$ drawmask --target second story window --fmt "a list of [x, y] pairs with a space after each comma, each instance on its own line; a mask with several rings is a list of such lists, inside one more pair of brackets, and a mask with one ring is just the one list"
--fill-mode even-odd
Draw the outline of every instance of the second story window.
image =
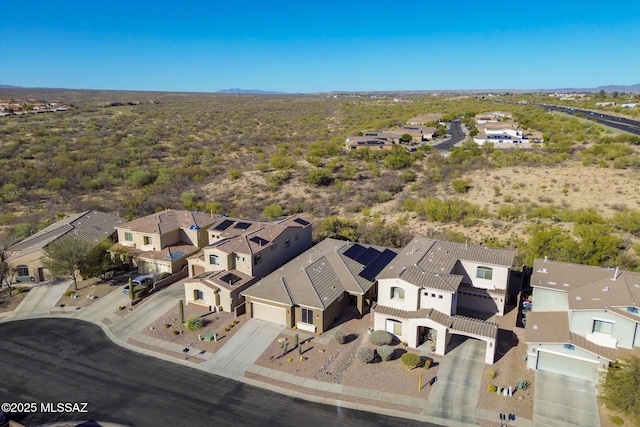
[[125, 232], [124, 235], [125, 241], [130, 242], [134, 241], [133, 240], [133, 236], [132, 232]]
[[492, 268], [480, 266], [481, 267], [477, 267], [476, 277], [481, 279], [492, 280]]
[[143, 239], [144, 245], [151, 245], [152, 243], [152, 238], [149, 236], [144, 236]]
[[209, 261], [210, 265], [220, 265], [219, 256], [217, 255], [211, 254], [213, 255], [209, 255]]
[[254, 256], [254, 263], [255, 265], [259, 265], [261, 262], [261, 254], [258, 254]]
[[593, 324], [593, 328], [592, 332], [596, 333], [600, 333], [604, 334], [611, 335], [613, 327], [613, 323], [611, 322], [604, 321], [600, 320], [594, 320]]
[[391, 298], [403, 301], [405, 297], [405, 290], [401, 288], [397, 287], [393, 287], [391, 290]]
[[290, 246], [290, 238], [287, 238], [285, 241], [285, 248], [291, 247]]

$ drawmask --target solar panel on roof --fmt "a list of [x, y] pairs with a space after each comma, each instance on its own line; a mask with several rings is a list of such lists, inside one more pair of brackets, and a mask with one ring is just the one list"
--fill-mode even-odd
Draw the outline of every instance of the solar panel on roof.
[[346, 250], [343, 254], [353, 260], [356, 260], [358, 256], [360, 256], [366, 249], [366, 248], [358, 244], [354, 244]]
[[355, 260], [359, 263], [363, 265], [368, 266], [376, 257], [380, 255], [380, 252], [374, 248], [368, 248], [368, 249], [358, 256]]
[[297, 218], [293, 221], [304, 226], [308, 225], [311, 223], [305, 220], [300, 218]]
[[234, 228], [239, 229], [245, 230], [246, 229], [250, 227], [251, 223], [245, 222], [239, 222], [234, 225]]
[[261, 246], [263, 246], [269, 243], [269, 241], [265, 239], [258, 236], [253, 236], [255, 237], [251, 237], [249, 240]]
[[167, 254], [166, 256], [172, 261], [174, 261], [184, 257], [185, 256], [186, 256], [185, 252], [181, 251], [175, 251], [177, 252], [172, 252]]
[[233, 222], [232, 220], [225, 220], [223, 221], [215, 227], [213, 228], [214, 230], [223, 231], [227, 229]]
[[374, 281], [379, 273], [395, 258], [396, 254], [392, 250], [386, 249], [378, 256], [363, 270], [358, 274], [362, 277], [372, 282]]

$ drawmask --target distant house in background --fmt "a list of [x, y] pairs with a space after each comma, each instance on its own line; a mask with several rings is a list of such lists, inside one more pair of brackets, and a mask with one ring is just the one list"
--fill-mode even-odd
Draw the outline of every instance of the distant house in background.
[[624, 103], [619, 106], [622, 108], [634, 108], [638, 105], [635, 103]]
[[179, 271], [187, 265], [187, 257], [197, 252], [208, 243], [207, 228], [220, 220], [221, 216], [202, 213], [168, 209], [117, 226], [118, 240], [120, 245], [125, 248], [134, 261], [140, 273], [159, 275], [163, 273], [174, 273]]
[[640, 273], [630, 272], [615, 269], [565, 263], [539, 259], [534, 262], [531, 284], [533, 290], [531, 310], [526, 317], [525, 341], [527, 345], [527, 368], [535, 370], [545, 370], [598, 383], [600, 373], [608, 367], [609, 363], [631, 354], [640, 355]]
[[441, 114], [430, 113], [432, 114], [426, 114], [414, 117], [406, 121], [406, 124], [412, 126], [427, 125], [434, 122], [440, 122], [442, 118]]
[[349, 136], [346, 140], [346, 150], [348, 151], [368, 148], [374, 150], [391, 150], [395, 145], [393, 136], [387, 136], [377, 133], [368, 133], [362, 136]]
[[189, 279], [185, 280], [185, 301], [189, 304], [195, 304], [207, 307], [211, 310], [233, 311], [245, 301], [240, 293], [257, 280], [267, 275], [304, 251], [312, 245], [312, 224], [300, 217], [294, 215], [270, 222], [246, 220], [224, 217], [209, 226], [207, 233], [209, 244], [196, 254], [188, 258]]
[[316, 333], [325, 332], [330, 326], [350, 305], [355, 307], [360, 314], [367, 313], [375, 300], [376, 292], [375, 284], [378, 273], [396, 257], [397, 251], [392, 249], [343, 241], [334, 239], [325, 239], [280, 268], [243, 292], [246, 302], [248, 316]]
[[125, 220], [114, 215], [95, 210], [90, 210], [62, 219], [8, 248], [5, 252], [6, 261], [11, 266], [17, 269], [17, 281], [27, 281], [31, 280], [40, 281], [48, 280], [51, 276], [42, 266], [40, 260], [44, 253], [44, 249], [54, 241], [67, 237], [73, 237], [91, 244], [97, 244], [107, 238], [117, 242], [116, 226], [123, 224]]
[[[512, 117], [510, 113], [500, 112], [488, 112], [479, 114], [475, 116], [476, 126], [479, 133], [472, 138], [478, 144], [482, 144], [489, 142], [500, 144], [526, 144], [531, 142], [529, 135], [532, 132], [527, 133], [520, 127], [512, 121]], [[532, 135], [535, 142], [541, 142], [542, 135]]]
[[395, 335], [412, 348], [428, 347], [436, 354], [445, 356], [452, 334], [475, 338], [486, 342], [485, 363], [494, 364], [498, 328], [498, 324], [484, 320], [494, 315], [503, 316], [507, 302], [515, 303], [517, 294], [509, 285], [510, 270], [515, 258], [515, 250], [494, 248], [416, 237], [405, 247], [398, 252], [398, 256], [378, 274], [378, 301], [373, 310], [374, 329], [383, 329]]

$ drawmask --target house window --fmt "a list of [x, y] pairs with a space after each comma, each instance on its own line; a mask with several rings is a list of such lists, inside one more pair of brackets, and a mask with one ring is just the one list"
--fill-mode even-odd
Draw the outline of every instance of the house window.
[[28, 266], [24, 265], [18, 265], [16, 268], [17, 275], [20, 277], [25, 276], [29, 276]]
[[405, 296], [405, 290], [401, 288], [397, 287], [393, 287], [391, 290], [391, 298], [393, 299], [404, 300]]
[[301, 322], [309, 324], [313, 324], [313, 310], [311, 309], [302, 308], [302, 315]]
[[143, 239], [144, 245], [151, 245], [152, 243], [152, 238], [149, 236], [144, 236]]
[[254, 259], [254, 263], [255, 265], [259, 265], [261, 262], [261, 254], [256, 254], [258, 255], [255, 255]]
[[482, 267], [482, 266], [477, 268], [476, 277], [481, 279], [492, 280], [492, 268], [486, 267]]
[[610, 335], [612, 332], [613, 324], [614, 323], [600, 320], [594, 320], [593, 325], [593, 331], [591, 332], [598, 333], [606, 334]]
[[295, 235], [294, 240], [297, 241], [298, 241], [298, 233], [295, 233]]
[[402, 335], [402, 322], [392, 319], [387, 319], [386, 322], [386, 331], [395, 335], [400, 336]]
[[125, 232], [124, 235], [125, 241], [130, 242], [134, 241], [133, 240], [133, 236], [132, 232]]
[[287, 238], [285, 241], [285, 248], [288, 248], [290, 245], [290, 238]]
[[213, 255], [209, 255], [209, 263], [212, 265], [220, 265], [219, 258], [219, 256], [217, 255], [211, 254]]
[[440, 299], [443, 299], [443, 295], [438, 295], [439, 300]]
[[194, 300], [197, 300], [204, 299], [204, 294], [201, 290], [195, 289], [194, 290]]

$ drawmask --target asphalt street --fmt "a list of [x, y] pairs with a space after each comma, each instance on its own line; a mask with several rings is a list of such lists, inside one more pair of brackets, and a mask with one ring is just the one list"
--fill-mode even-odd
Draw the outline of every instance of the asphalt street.
[[451, 135], [450, 139], [446, 140], [441, 143], [434, 145], [434, 148], [443, 151], [447, 151], [451, 149], [454, 145], [464, 140], [466, 136], [463, 131], [459, 120], [456, 120], [450, 123], [449, 134]]
[[71, 420], [94, 420], [132, 426], [209, 426], [213, 425], [276, 426], [302, 425], [307, 426], [378, 426], [383, 425], [406, 426], [435, 426], [431, 424], [313, 403], [279, 394], [130, 351], [113, 344], [96, 325], [83, 321], [67, 319], [33, 319], [0, 324], [0, 402], [36, 403], [39, 409], [41, 403], [87, 403], [88, 413], [70, 412], [55, 413], [47, 412], [11, 413], [10, 418], [29, 426]]

